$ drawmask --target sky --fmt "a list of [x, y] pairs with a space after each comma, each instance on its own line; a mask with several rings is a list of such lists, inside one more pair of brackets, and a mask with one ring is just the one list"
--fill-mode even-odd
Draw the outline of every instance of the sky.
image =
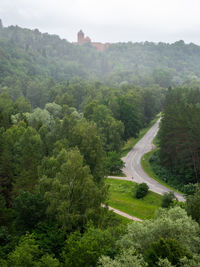
[[50, 34], [56, 34], [70, 42], [75, 42], [77, 38], [77, 33], [81, 28], [87, 37], [88, 36], [94, 41], [115, 43], [116, 42], [142, 42], [147, 41], [172, 43], [182, 39], [187, 43], [193, 42], [200, 45], [200, 0], [0, 0], [0, 17], [5, 27], [12, 25], [17, 25], [24, 28], [37, 29], [42, 32], [47, 32]]

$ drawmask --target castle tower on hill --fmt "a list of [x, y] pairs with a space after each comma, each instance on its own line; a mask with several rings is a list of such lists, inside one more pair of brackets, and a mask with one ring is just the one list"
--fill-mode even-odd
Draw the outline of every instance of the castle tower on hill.
[[82, 30], [80, 30], [77, 35], [77, 43], [78, 45], [82, 45], [88, 43], [89, 43], [93, 46], [96, 47], [97, 50], [101, 52], [103, 51], [111, 45], [108, 43], [104, 44], [99, 42], [91, 42], [91, 40], [88, 36], [86, 37], [85, 38], [84, 34]]
[[78, 33], [77, 38], [78, 44], [83, 44], [91, 42], [91, 39], [88, 37], [85, 38], [84, 35], [83, 31], [81, 29]]
[[78, 44], [80, 44], [84, 43], [84, 34], [82, 30], [81, 30], [78, 32], [77, 39]]

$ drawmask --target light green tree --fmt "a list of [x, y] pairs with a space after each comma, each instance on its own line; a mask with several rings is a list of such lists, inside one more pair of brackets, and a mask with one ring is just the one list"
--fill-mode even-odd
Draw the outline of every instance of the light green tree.
[[67, 152], [64, 148], [56, 157], [47, 158], [43, 160], [42, 164], [39, 170], [40, 176], [39, 186], [40, 190], [47, 202], [47, 214], [56, 218], [59, 224], [65, 229], [70, 229], [73, 227], [84, 225], [87, 221], [93, 217], [92, 215], [100, 209], [101, 201], [100, 192], [94, 182], [89, 167], [83, 165], [83, 158], [77, 148]]

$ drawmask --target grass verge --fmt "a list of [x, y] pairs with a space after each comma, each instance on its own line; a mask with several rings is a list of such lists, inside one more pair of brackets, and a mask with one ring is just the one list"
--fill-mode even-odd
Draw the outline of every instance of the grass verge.
[[109, 199], [108, 204], [112, 207], [124, 212], [130, 215], [135, 216], [141, 219], [149, 219], [153, 218], [156, 210], [161, 206], [162, 196], [153, 192], [149, 191], [149, 193], [142, 199], [136, 199], [134, 196], [133, 192], [136, 185], [137, 184], [129, 181], [126, 181], [114, 179], [106, 179], [106, 184], [109, 185]]
[[128, 225], [127, 224], [132, 222], [133, 221], [129, 219], [116, 213], [115, 212], [115, 216], [120, 219], [122, 224], [124, 225]]
[[111, 174], [108, 176], [121, 177], [126, 177], [126, 176], [122, 171], [121, 173], [115, 174]]
[[181, 192], [176, 189], [163, 181], [162, 179], [157, 176], [153, 170], [151, 165], [149, 161], [155, 151], [159, 150], [157, 149], [154, 150], [149, 152], [143, 155], [143, 157], [141, 159], [141, 165], [144, 171], [152, 178], [158, 182], [171, 190], [176, 192], [181, 193]]
[[153, 125], [158, 119], [160, 116], [160, 114], [158, 114], [150, 123], [148, 126], [148, 127], [141, 129], [137, 138], [132, 137], [127, 141], [122, 149], [121, 153], [121, 157], [125, 157], [132, 148], [146, 133]]

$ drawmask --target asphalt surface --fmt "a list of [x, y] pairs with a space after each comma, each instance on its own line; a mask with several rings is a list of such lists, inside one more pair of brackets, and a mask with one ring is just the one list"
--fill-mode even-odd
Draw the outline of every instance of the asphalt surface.
[[[123, 172], [125, 173], [127, 177], [120, 177], [122, 178], [112, 177], [113, 178], [127, 180], [129, 180], [137, 183], [141, 183], [145, 182], [149, 187], [150, 190], [159, 194], [163, 194], [163, 193], [171, 191], [171, 190], [164, 186], [159, 183], [147, 175], [147, 174], [143, 169], [140, 163], [142, 156], [148, 152], [154, 149], [155, 147], [153, 144], [153, 140], [157, 133], [157, 131], [158, 133], [160, 118], [144, 136], [132, 149], [127, 155], [127, 156], [121, 159], [125, 162], [125, 167], [123, 168]], [[180, 194], [176, 192], [174, 192], [176, 197], [180, 201], [185, 201], [184, 197]]]

